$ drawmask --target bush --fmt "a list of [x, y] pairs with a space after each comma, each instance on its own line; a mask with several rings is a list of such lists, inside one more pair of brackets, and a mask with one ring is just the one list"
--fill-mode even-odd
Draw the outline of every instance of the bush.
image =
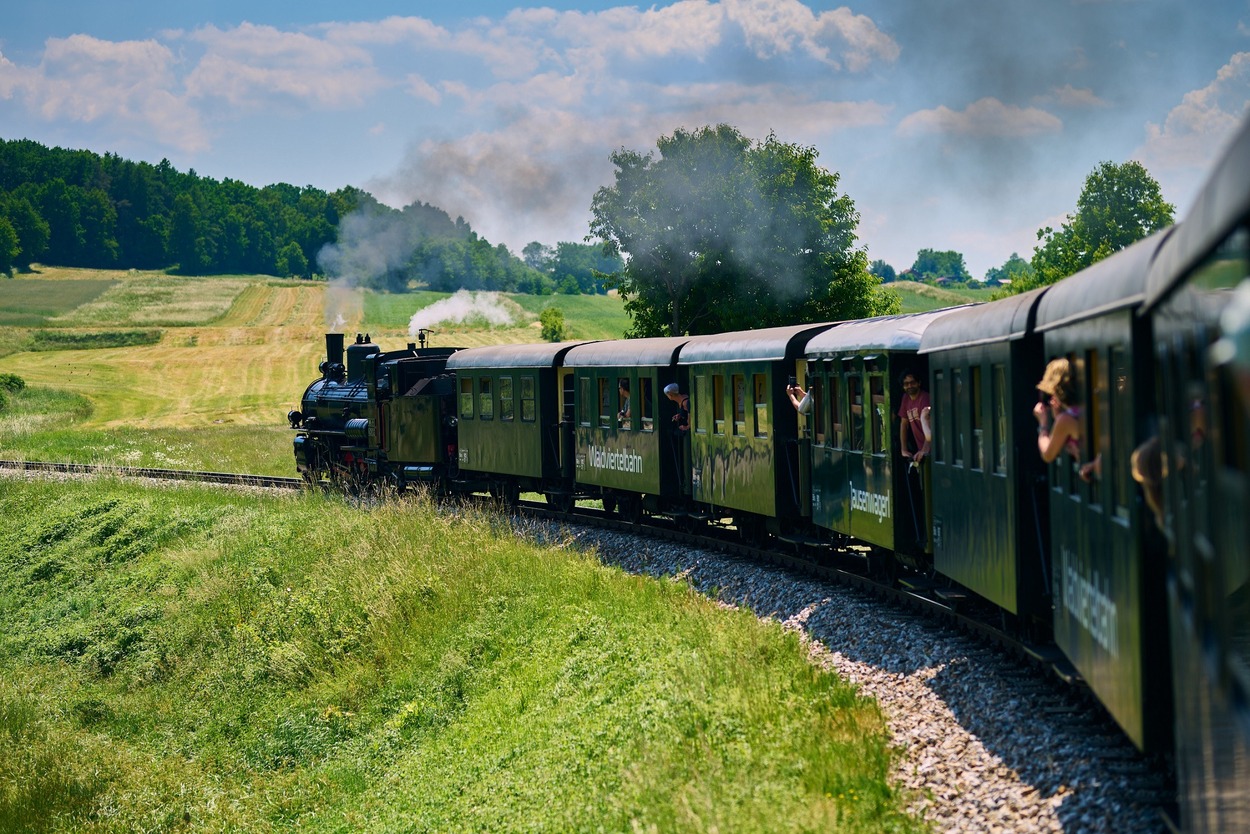
[[539, 317], [541, 328], [541, 334], [544, 339], [551, 342], [561, 342], [567, 337], [567, 331], [563, 311], [555, 307], [549, 306], [542, 310]]
[[0, 373], [0, 390], [6, 390], [12, 392], [18, 392], [22, 390], [26, 387], [25, 381], [18, 375], [10, 373]]

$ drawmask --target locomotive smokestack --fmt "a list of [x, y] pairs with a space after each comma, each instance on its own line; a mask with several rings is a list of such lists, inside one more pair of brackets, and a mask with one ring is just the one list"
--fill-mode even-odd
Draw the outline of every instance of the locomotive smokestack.
[[344, 360], [344, 334], [340, 333], [327, 333], [325, 337], [326, 341], [327, 357], [328, 363], [342, 365]]

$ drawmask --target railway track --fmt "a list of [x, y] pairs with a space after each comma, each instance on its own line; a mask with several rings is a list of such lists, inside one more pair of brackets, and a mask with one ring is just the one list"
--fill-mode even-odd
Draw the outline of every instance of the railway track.
[[263, 487], [282, 489], [300, 489], [304, 484], [303, 479], [270, 476], [230, 473], [86, 464], [26, 461], [0, 460], [0, 469], [34, 472], [80, 474], [78, 475], [107, 474], [122, 477]]

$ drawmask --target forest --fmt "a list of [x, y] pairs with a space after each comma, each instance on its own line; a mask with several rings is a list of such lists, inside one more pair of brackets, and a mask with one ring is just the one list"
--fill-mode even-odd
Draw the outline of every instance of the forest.
[[604, 291], [603, 275], [619, 268], [619, 259], [603, 256], [599, 246], [561, 242], [546, 258], [521, 260], [501, 244], [493, 245], [473, 231], [463, 218], [453, 219], [436, 206], [417, 201], [399, 210], [382, 204], [365, 191], [349, 186], [331, 192], [281, 183], [257, 187], [229, 178], [220, 181], [198, 175], [194, 169], [180, 173], [166, 159], [157, 164], [130, 161], [111, 153], [51, 148], [30, 140], [0, 140], [0, 276], [39, 263], [107, 269], [164, 269], [182, 275], [265, 274], [286, 277], [344, 277], [335, 271], [360, 267], [362, 252], [375, 253], [384, 240], [387, 250], [381, 264], [350, 276], [356, 283], [389, 291], [482, 289], [542, 294]]

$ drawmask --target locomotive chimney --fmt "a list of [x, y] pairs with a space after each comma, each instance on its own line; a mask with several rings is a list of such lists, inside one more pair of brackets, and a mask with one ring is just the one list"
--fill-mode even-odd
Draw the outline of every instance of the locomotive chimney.
[[325, 337], [326, 341], [327, 357], [327, 362], [331, 364], [343, 365], [344, 357], [344, 334], [340, 333], [327, 333]]

